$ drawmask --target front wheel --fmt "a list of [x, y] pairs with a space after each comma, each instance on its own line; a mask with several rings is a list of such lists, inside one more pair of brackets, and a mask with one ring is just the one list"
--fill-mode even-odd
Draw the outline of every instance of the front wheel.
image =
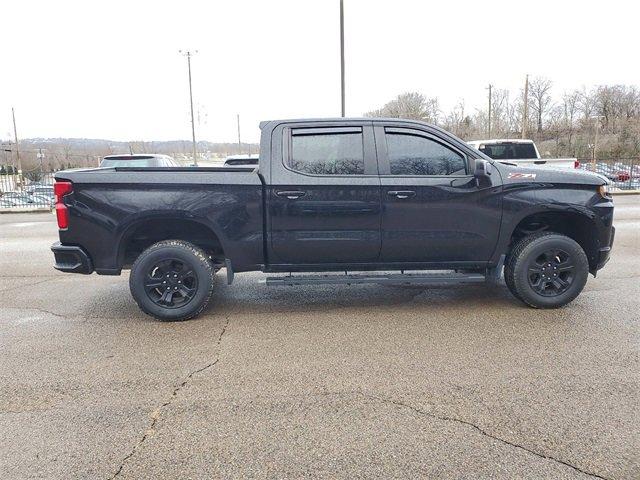
[[144, 251], [137, 259], [132, 267], [129, 281], [131, 294], [142, 311], [162, 321], [178, 321], [190, 319], [201, 313], [207, 305], [212, 294], [214, 278], [214, 267], [204, 251], [190, 243], [179, 240], [167, 240], [156, 243]]
[[564, 235], [552, 232], [543, 232], [522, 238], [514, 247], [510, 255], [510, 259], [505, 268], [505, 277], [508, 288], [519, 299], [528, 305], [535, 308], [556, 308], [566, 305], [575, 299], [583, 289], [586, 283], [589, 271], [588, 259], [582, 247], [572, 239]]

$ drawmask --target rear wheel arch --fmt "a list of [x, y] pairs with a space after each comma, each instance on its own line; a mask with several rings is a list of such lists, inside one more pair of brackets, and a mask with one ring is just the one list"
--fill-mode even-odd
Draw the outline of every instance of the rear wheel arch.
[[223, 242], [218, 234], [208, 225], [198, 220], [175, 217], [164, 217], [158, 218], [148, 218], [139, 220], [129, 225], [120, 236], [117, 251], [117, 263], [119, 268], [131, 266], [143, 251], [158, 242], [170, 239], [186, 241], [203, 250], [216, 262], [223, 262], [225, 257]]

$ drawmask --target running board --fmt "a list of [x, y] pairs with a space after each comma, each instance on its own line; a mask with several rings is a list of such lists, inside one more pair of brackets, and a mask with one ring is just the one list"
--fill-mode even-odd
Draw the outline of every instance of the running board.
[[484, 274], [476, 273], [471, 274], [455, 273], [406, 274], [375, 274], [311, 275], [304, 276], [300, 275], [295, 275], [268, 277], [264, 280], [267, 286], [275, 286], [314, 285], [332, 285], [339, 284], [343, 285], [360, 284], [381, 284], [404, 285], [442, 285], [478, 283], [483, 283], [487, 280]]

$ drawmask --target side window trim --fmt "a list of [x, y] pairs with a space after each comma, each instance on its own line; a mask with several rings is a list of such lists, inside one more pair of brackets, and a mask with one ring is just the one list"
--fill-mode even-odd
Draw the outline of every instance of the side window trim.
[[349, 126], [347, 127], [335, 127], [303, 128], [291, 128], [291, 136], [317, 135], [344, 134], [362, 133], [363, 131], [362, 126]]
[[[376, 126], [376, 140], [380, 174], [381, 177], [391, 177], [396, 178], [409, 177], [432, 178], [462, 178], [471, 176], [470, 171], [469, 156], [465, 153], [445, 140], [429, 132], [422, 130], [408, 127], [386, 126]], [[391, 173], [386, 137], [387, 133], [393, 134], [410, 135], [421, 137], [431, 140], [460, 155], [463, 159], [465, 166], [465, 174], [461, 175], [393, 175]]]
[[[373, 129], [371, 125], [366, 123], [361, 125], [345, 126], [316, 127], [294, 126], [284, 126], [282, 133], [282, 155], [281, 162], [282, 166], [285, 170], [294, 174], [309, 177], [334, 178], [378, 177], [379, 173], [378, 164], [374, 147]], [[362, 135], [363, 149], [364, 173], [360, 174], [315, 174], [299, 171], [290, 167], [290, 163], [292, 159], [292, 142], [294, 136], [337, 134], [347, 134], [358, 133]]]

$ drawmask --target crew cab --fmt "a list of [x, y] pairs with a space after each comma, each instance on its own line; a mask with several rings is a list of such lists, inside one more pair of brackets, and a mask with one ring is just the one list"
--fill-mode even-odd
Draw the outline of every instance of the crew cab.
[[133, 297], [143, 311], [162, 320], [185, 320], [201, 313], [214, 291], [214, 273], [224, 267], [229, 284], [241, 272], [260, 271], [272, 274], [264, 280], [270, 285], [382, 283], [387, 284], [498, 283], [504, 270], [505, 284], [517, 299], [534, 308], [555, 308], [571, 302], [584, 287], [589, 272], [594, 274], [607, 263], [614, 237], [613, 202], [607, 191], [607, 180], [597, 174], [500, 164], [441, 128], [417, 121], [393, 119], [337, 119], [282, 120], [262, 122], [259, 161], [254, 169], [227, 167], [168, 168], [111, 167], [57, 172], [55, 188], [60, 241], [52, 245], [57, 270], [84, 274], [117, 275], [130, 268], [129, 284]]
[[467, 142], [473, 147], [479, 150], [492, 159], [514, 163], [520, 165], [541, 165], [559, 168], [580, 168], [580, 162], [575, 158], [542, 158], [534, 142], [528, 139], [494, 139], [490, 140], [478, 140]]

